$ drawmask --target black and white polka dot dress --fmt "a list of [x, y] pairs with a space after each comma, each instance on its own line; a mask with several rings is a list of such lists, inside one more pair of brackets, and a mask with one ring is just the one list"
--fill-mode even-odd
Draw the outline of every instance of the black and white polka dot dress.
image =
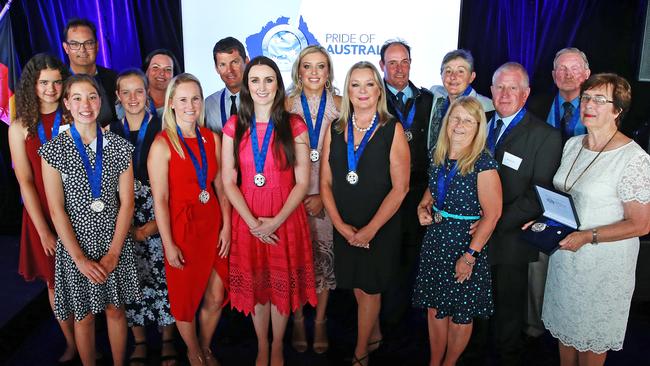
[[[122, 138], [110, 132], [105, 132], [103, 142], [103, 163], [101, 200], [106, 204], [104, 210], [98, 213], [91, 210], [92, 195], [89, 181], [80, 156], [76, 150], [72, 136], [68, 132], [60, 134], [39, 149], [39, 155], [60, 173], [62, 178], [66, 212], [69, 218], [79, 244], [86, 257], [91, 260], [98, 261], [108, 252], [114, 232], [119, 208], [118, 185], [120, 174], [129, 167], [131, 160], [132, 145]], [[96, 314], [104, 311], [107, 305], [121, 306], [127, 301], [134, 300], [140, 296], [133, 244], [129, 234], [124, 244], [117, 265], [104, 284], [94, 284], [80, 272], [59, 238], [57, 242], [55, 261], [55, 316], [63, 321], [73, 314], [76, 320], [80, 320], [90, 313]], [[92, 166], [95, 165], [96, 140], [84, 146]]]

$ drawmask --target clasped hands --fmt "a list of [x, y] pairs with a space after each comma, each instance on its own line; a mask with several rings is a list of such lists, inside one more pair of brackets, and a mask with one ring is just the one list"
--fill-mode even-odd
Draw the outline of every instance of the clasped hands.
[[105, 283], [109, 275], [116, 267], [120, 257], [112, 253], [108, 253], [99, 260], [99, 262], [91, 260], [84, 256], [81, 260], [76, 261], [76, 265], [80, 272], [94, 284], [101, 284]]
[[267, 217], [259, 217], [253, 225], [249, 225], [250, 230], [251, 234], [257, 238], [264, 243], [272, 245], [276, 245], [279, 239], [279, 238], [275, 232], [279, 226], [275, 218]]
[[350, 245], [361, 248], [368, 249], [370, 248], [370, 242], [374, 237], [377, 232], [367, 226], [360, 229], [348, 224], [342, 224], [339, 230], [337, 227], [337, 229]]

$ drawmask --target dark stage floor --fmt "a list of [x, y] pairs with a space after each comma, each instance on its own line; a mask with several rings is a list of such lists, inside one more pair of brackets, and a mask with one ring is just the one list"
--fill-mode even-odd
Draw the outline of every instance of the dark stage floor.
[[[50, 311], [43, 285], [36, 283], [26, 283], [16, 273], [18, 253], [17, 236], [0, 236], [0, 244], [4, 250], [0, 260], [0, 282], [2, 286], [2, 300], [0, 304], [0, 364], [16, 366], [31, 365], [56, 365], [56, 361], [64, 347], [64, 340]], [[296, 353], [290, 346], [289, 331], [285, 340], [285, 359], [287, 365], [312, 365], [316, 366], [349, 365], [345, 360], [353, 352], [356, 320], [354, 303], [351, 293], [344, 291], [334, 291], [330, 299], [329, 318], [328, 323], [331, 347], [327, 355], [317, 355], [310, 350], [303, 354]], [[429, 356], [426, 328], [426, 318], [424, 312], [413, 309], [400, 329], [391, 335], [385, 333], [386, 343], [370, 357], [370, 365], [427, 365]], [[215, 337], [212, 348], [222, 365], [254, 365], [256, 346], [251, 320], [239, 316], [235, 318], [237, 325], [235, 333], [232, 324], [233, 316], [223, 316]], [[632, 305], [624, 347], [622, 351], [609, 353], [606, 365], [650, 365], [650, 356], [647, 351], [650, 341], [650, 303], [634, 301]], [[558, 365], [557, 343], [548, 333], [537, 340], [527, 340], [525, 364], [530, 366], [543, 365]], [[101, 364], [110, 365], [110, 355], [105, 326], [99, 318], [97, 338], [98, 349], [104, 355]], [[160, 339], [155, 330], [149, 330], [149, 337], [152, 342], [149, 352], [149, 365], [159, 365]], [[181, 340], [176, 340], [180, 355], [184, 353]], [[492, 359], [487, 359], [485, 365], [496, 365]], [[313, 317], [313, 312], [307, 312], [307, 318]], [[307, 321], [308, 327], [311, 328], [311, 322]]]

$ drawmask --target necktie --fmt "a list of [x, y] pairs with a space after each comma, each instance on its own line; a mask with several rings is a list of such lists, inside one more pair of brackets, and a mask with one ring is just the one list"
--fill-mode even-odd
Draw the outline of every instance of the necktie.
[[560, 125], [563, 141], [566, 141], [570, 137], [571, 133], [570, 131], [567, 131], [567, 127], [574, 113], [574, 109], [573, 105], [569, 102], [564, 102], [562, 106], [564, 109], [564, 113], [560, 121]]
[[237, 113], [236, 96], [237, 95], [231, 95], [230, 97], [231, 101], [230, 114], [230, 116], [236, 115]]
[[399, 110], [403, 113], [405, 108], [405, 105], [403, 101], [404, 93], [400, 91], [400, 92], [397, 93], [395, 97], [396, 99], [396, 105]]
[[499, 135], [500, 134], [504, 124], [502, 120], [498, 119], [491, 129], [489, 136], [489, 142], [488, 147], [493, 154], [494, 154], [496, 149], [496, 145], [498, 141]]

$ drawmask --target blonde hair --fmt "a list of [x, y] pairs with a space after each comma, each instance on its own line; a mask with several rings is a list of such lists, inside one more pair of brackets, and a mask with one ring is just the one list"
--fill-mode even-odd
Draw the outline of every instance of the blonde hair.
[[461, 156], [457, 159], [458, 170], [462, 176], [474, 171], [474, 165], [484, 150], [486, 145], [487, 133], [487, 122], [484, 110], [480, 102], [475, 97], [467, 96], [463, 96], [456, 99], [450, 106], [444, 118], [433, 154], [433, 165], [438, 166], [443, 165], [448, 156], [450, 145], [450, 141], [447, 132], [447, 128], [449, 121], [449, 117], [456, 107], [462, 107], [478, 122], [477, 131], [469, 150], [463, 151]]
[[371, 62], [365, 61], [360, 61], [353, 65], [347, 73], [346, 75], [342, 99], [339, 119], [335, 124], [335, 129], [339, 134], [346, 130], [348, 120], [354, 112], [349, 95], [349, 85], [352, 72], [361, 69], [368, 69], [372, 71], [375, 83], [376, 83], [380, 91], [380, 95], [377, 104], [377, 112], [379, 116], [378, 126], [384, 126], [393, 116], [388, 112], [385, 86], [377, 68]]
[[317, 45], [312, 45], [305, 48], [300, 52], [299, 56], [295, 61], [292, 67], [291, 78], [292, 76], [292, 85], [288, 88], [289, 98], [292, 98], [300, 95], [303, 89], [302, 81], [300, 80], [299, 75], [300, 65], [304, 57], [310, 54], [316, 53], [320, 53], [325, 57], [327, 61], [328, 73], [327, 82], [329, 82], [329, 86], [325, 85], [324, 89], [334, 95], [338, 94], [336, 89], [333, 84], [334, 76], [334, 72], [331, 57], [324, 47]]
[[198, 86], [202, 102], [202, 105], [197, 122], [200, 127], [204, 126], [205, 107], [203, 101], [203, 93], [201, 85], [198, 79], [193, 75], [189, 73], [181, 73], [173, 78], [168, 85], [165, 95], [165, 101], [162, 120], [163, 120], [163, 128], [166, 132], [169, 139], [174, 149], [180, 156], [183, 160], [185, 158], [177, 131], [177, 126], [175, 113], [171, 107], [171, 101], [175, 95], [176, 89], [180, 84], [192, 82]]

